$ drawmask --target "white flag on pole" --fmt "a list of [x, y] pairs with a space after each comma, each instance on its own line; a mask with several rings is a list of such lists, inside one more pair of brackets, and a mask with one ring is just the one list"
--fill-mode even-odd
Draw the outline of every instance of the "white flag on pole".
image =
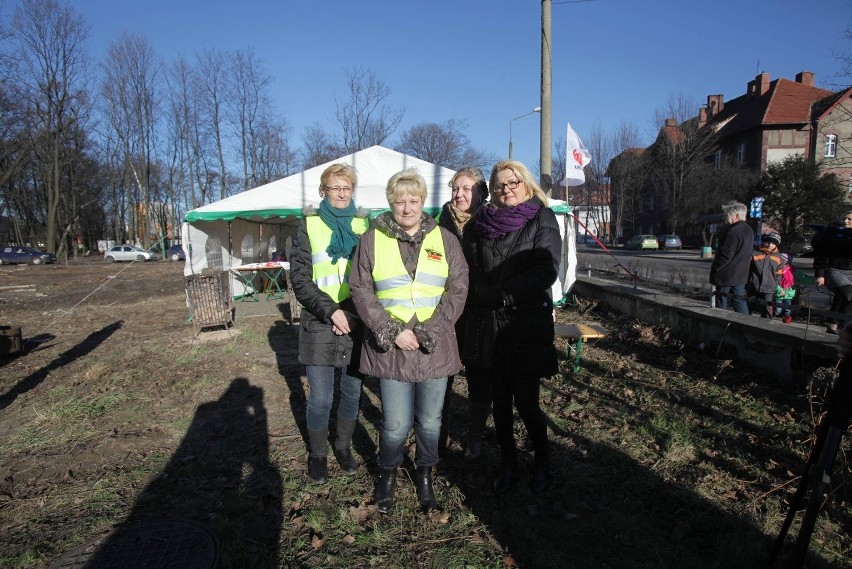
[[577, 186], [582, 185], [585, 181], [584, 167], [588, 165], [591, 161], [591, 156], [589, 152], [569, 123], [567, 123], [566, 148], [566, 177], [562, 184], [566, 186]]

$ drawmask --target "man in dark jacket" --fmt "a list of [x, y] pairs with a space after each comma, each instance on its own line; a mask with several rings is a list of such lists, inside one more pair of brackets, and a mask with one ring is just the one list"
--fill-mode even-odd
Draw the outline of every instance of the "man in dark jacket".
[[733, 201], [722, 206], [727, 225], [722, 229], [717, 250], [710, 271], [710, 284], [715, 285], [717, 306], [725, 310], [728, 305], [728, 295], [732, 295], [732, 306], [734, 311], [744, 314], [749, 314], [745, 288], [748, 278], [754, 243], [754, 232], [746, 222], [747, 208], [743, 203]]

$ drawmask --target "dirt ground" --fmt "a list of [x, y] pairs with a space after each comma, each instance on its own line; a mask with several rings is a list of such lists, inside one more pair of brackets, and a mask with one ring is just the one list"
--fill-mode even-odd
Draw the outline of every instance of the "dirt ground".
[[[451, 417], [451, 455], [437, 478], [447, 517], [417, 518], [411, 485], [404, 485], [393, 517], [381, 519], [370, 502], [380, 408], [377, 385], [365, 381], [361, 424], [355, 438], [355, 452], [365, 467], [344, 483], [332, 464], [332, 481], [321, 489], [306, 484], [304, 419], [307, 384], [297, 358], [298, 327], [291, 325], [287, 302], [236, 302], [236, 327], [230, 332], [196, 332], [188, 319], [181, 262], [111, 263], [86, 258], [66, 265], [0, 267], [0, 325], [22, 326], [27, 352], [0, 364], [0, 567], [42, 568], [95, 538], [112, 539], [115, 525], [152, 518], [197, 520], [213, 528], [223, 547], [222, 567], [754, 567], [775, 534], [813, 425], [813, 406], [805, 396], [831, 382], [830, 372], [819, 384], [789, 390], [746, 368], [689, 351], [663, 329], [640, 325], [587, 305], [560, 312], [559, 321], [604, 320], [612, 335], [584, 348], [584, 370], [546, 380], [541, 397], [551, 424], [557, 475], [554, 492], [542, 500], [526, 491], [507, 497], [492, 496], [482, 475], [495, 467], [498, 456], [492, 437], [486, 442], [483, 463], [473, 468], [461, 462], [465, 401], [464, 382], [456, 381]], [[850, 567], [849, 467], [844, 454], [836, 499], [814, 536], [819, 550], [811, 567]]]

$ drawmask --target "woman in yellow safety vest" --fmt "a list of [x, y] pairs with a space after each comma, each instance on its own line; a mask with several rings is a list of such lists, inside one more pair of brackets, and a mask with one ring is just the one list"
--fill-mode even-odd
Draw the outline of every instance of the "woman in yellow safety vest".
[[373, 498], [380, 512], [387, 513], [392, 509], [397, 469], [403, 461], [404, 449], [409, 432], [414, 427], [416, 446], [416, 489], [420, 505], [425, 510], [438, 508], [432, 484], [432, 468], [438, 461], [438, 442], [441, 425], [441, 413], [448, 376], [457, 373], [461, 368], [454, 326], [464, 307], [468, 282], [467, 268], [458, 239], [423, 211], [427, 191], [425, 179], [413, 169], [396, 173], [387, 183], [386, 193], [391, 211], [379, 215], [359, 243], [350, 277], [352, 295], [365, 328], [360, 367], [362, 373], [379, 378], [383, 417], [379, 447], [380, 472]]
[[[461, 241], [466, 227], [477, 211], [488, 200], [488, 187], [481, 169], [475, 166], [462, 166], [456, 171], [449, 184], [452, 190], [451, 200], [445, 203], [437, 219], [440, 226], [448, 229]], [[463, 458], [468, 461], [477, 459], [481, 453], [482, 438], [491, 407], [490, 389], [486, 376], [477, 373], [476, 367], [465, 371], [468, 399], [467, 442]], [[448, 381], [442, 415], [442, 430], [439, 442], [439, 451], [443, 457], [449, 440], [450, 406], [454, 376], [450, 375]], [[457, 339], [460, 344], [459, 349], [462, 350], [461, 340], [463, 336], [465, 318], [463, 314], [456, 324]]]
[[318, 208], [307, 207], [294, 241], [291, 256], [291, 277], [293, 292], [302, 307], [299, 340], [299, 362], [305, 365], [310, 389], [307, 405], [307, 424], [309, 444], [308, 477], [316, 483], [325, 483], [328, 475], [327, 461], [330, 411], [332, 406], [336, 374], [340, 375], [340, 399], [337, 415], [334, 455], [342, 471], [350, 475], [357, 471], [358, 464], [351, 452], [351, 443], [358, 416], [362, 384], [362, 378], [358, 370], [362, 330], [350, 293], [349, 278], [352, 257], [359, 238], [369, 227], [369, 217], [366, 211], [356, 209], [353, 199], [357, 178], [355, 170], [349, 164], [333, 164], [323, 172], [319, 189], [322, 200]]

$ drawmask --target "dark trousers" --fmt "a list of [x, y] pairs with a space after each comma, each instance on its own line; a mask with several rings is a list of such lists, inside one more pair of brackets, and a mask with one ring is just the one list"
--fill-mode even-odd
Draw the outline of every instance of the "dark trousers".
[[830, 311], [845, 314], [852, 314], [852, 286], [843, 286], [832, 289], [833, 296]]
[[549, 451], [546, 420], [539, 404], [540, 378], [521, 378], [502, 374], [492, 369], [489, 373], [493, 406], [493, 415], [498, 442], [500, 446], [504, 465], [514, 464], [516, 446], [513, 430], [513, 404], [517, 409], [532, 442], [537, 457], [546, 456]]

